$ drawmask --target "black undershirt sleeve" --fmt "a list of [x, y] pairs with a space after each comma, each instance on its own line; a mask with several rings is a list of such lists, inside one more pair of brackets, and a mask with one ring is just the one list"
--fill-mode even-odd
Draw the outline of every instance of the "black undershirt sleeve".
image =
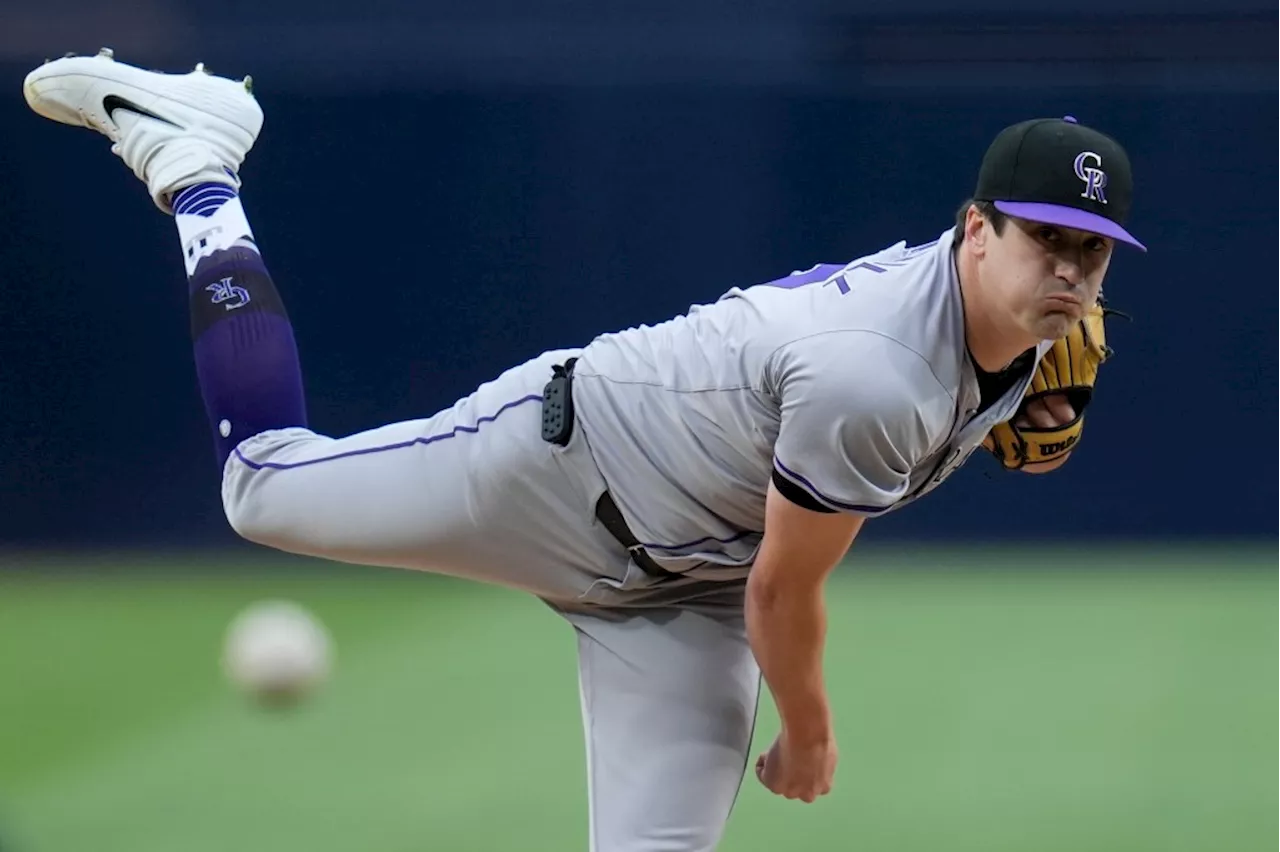
[[812, 496], [802, 488], [780, 474], [775, 468], [772, 473], [772, 480], [777, 490], [791, 502], [803, 508], [822, 513], [835, 513], [836, 510], [827, 507], [820, 503]]

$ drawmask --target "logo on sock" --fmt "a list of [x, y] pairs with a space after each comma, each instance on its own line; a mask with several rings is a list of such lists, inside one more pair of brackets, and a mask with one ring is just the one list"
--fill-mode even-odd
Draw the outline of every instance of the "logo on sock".
[[219, 282], [206, 286], [206, 290], [212, 292], [211, 303], [216, 304], [224, 304], [225, 311], [230, 311], [242, 307], [251, 301], [250, 296], [247, 290], [233, 284], [231, 277], [224, 277]]

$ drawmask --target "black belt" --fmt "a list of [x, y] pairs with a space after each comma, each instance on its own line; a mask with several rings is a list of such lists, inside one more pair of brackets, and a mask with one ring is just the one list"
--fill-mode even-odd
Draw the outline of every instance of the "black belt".
[[679, 573], [666, 570], [657, 564], [630, 530], [611, 495], [606, 490], [597, 502], [595, 509], [596, 517], [610, 534], [629, 551], [632, 559], [645, 573], [651, 576], [669, 579], [679, 577]]
[[[568, 360], [563, 366], [558, 365], [553, 368], [553, 376], [544, 389], [543, 400], [542, 437], [549, 442], [565, 447], [570, 441], [575, 423], [574, 408], [571, 388], [573, 371], [577, 358]], [[605, 490], [595, 505], [595, 515], [607, 531], [626, 548], [635, 564], [650, 576], [667, 579], [679, 577], [678, 573], [666, 570], [656, 563], [631, 531], [611, 495]]]

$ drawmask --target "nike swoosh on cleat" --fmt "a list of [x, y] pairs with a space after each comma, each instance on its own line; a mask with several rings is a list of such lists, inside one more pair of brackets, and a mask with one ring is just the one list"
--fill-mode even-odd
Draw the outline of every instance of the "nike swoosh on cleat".
[[177, 127], [181, 127], [176, 123], [162, 117], [126, 99], [116, 95], [108, 95], [103, 98], [103, 107], [108, 116], [112, 116], [113, 112], [119, 108], [128, 111]]

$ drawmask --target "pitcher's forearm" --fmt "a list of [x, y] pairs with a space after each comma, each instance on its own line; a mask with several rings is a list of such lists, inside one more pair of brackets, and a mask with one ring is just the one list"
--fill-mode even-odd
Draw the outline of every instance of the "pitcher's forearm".
[[821, 587], [809, 588], [788, 587], [761, 581], [748, 580], [745, 611], [749, 641], [789, 738], [798, 743], [823, 742], [831, 738], [831, 714], [823, 676], [823, 653], [826, 629], [826, 614]]

